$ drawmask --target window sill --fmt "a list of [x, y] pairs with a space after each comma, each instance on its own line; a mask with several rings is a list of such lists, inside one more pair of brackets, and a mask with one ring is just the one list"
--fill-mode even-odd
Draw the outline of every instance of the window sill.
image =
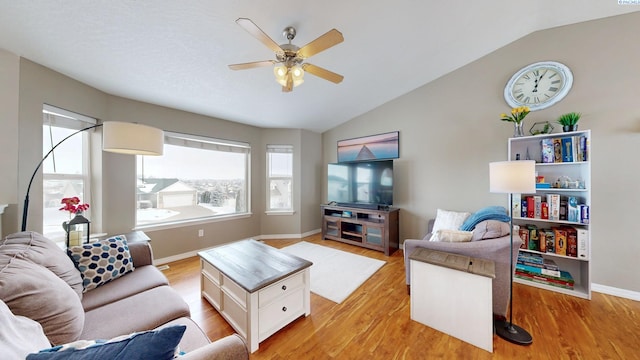
[[265, 211], [265, 214], [270, 216], [273, 215], [279, 216], [284, 215], [294, 215], [295, 213], [295, 211], [291, 210], [271, 210], [269, 211]]
[[238, 214], [223, 216], [211, 217], [189, 220], [172, 222], [142, 225], [135, 226], [133, 230], [151, 231], [155, 231], [192, 226], [215, 222], [218, 222], [232, 220], [247, 218], [252, 216], [252, 213], [248, 213]]

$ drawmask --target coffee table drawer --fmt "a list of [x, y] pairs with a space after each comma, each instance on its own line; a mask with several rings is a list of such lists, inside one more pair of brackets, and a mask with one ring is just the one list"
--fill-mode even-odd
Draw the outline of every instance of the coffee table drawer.
[[246, 310], [247, 306], [247, 292], [241, 287], [232, 280], [223, 274], [221, 277], [222, 278], [221, 287], [225, 293], [234, 298], [238, 304], [239, 304]]
[[277, 299], [267, 306], [259, 310], [259, 337], [261, 340], [266, 338], [290, 322], [304, 313], [304, 295], [303, 288], [299, 288], [279, 299]]
[[222, 292], [222, 305], [221, 312], [225, 318], [232, 326], [243, 338], [247, 339], [247, 333], [248, 329], [247, 324], [247, 312], [245, 308], [241, 305], [236, 302], [235, 299], [225, 292]]
[[201, 272], [214, 282], [215, 284], [219, 286], [220, 282], [220, 276], [221, 274], [218, 269], [217, 269], [207, 262], [201, 259]]
[[215, 310], [220, 310], [221, 290], [219, 286], [215, 281], [210, 278], [208, 273], [203, 272], [201, 277], [201, 281], [202, 295], [217, 309]]
[[304, 281], [302, 273], [299, 273], [275, 283], [264, 289], [259, 292], [259, 307], [261, 308], [266, 305], [271, 301], [276, 298], [283, 296], [285, 296], [303, 285]]

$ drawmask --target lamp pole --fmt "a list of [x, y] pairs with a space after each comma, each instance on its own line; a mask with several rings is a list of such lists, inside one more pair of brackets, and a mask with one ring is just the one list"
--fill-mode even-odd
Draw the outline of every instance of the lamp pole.
[[103, 126], [103, 124], [99, 124], [84, 128], [73, 133], [69, 135], [56, 144], [51, 149], [42, 159], [37, 166], [32, 175], [29, 182], [27, 189], [26, 194], [23, 205], [23, 210], [21, 231], [26, 231], [28, 213], [29, 199], [29, 195], [30, 189], [36, 174], [41, 167], [43, 163], [48, 157], [58, 146], [71, 137], [79, 133], [92, 129]]

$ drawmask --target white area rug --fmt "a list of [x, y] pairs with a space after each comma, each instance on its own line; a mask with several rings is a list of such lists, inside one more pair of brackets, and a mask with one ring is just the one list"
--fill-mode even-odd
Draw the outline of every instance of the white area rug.
[[302, 241], [293, 245], [280, 249], [291, 254], [313, 262], [310, 273], [310, 290], [316, 294], [339, 304], [343, 301], [380, 268], [386, 263], [380, 260], [374, 259], [327, 247]]

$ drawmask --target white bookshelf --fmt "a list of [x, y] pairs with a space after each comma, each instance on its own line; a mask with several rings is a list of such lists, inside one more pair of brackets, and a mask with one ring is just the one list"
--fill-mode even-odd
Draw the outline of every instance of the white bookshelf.
[[[557, 179], [571, 179], [570, 188], [538, 188], [535, 193], [520, 194], [514, 198], [523, 198], [527, 196], [538, 195], [545, 199], [548, 194], [559, 194], [562, 199], [572, 196], [577, 198], [579, 203], [588, 205], [591, 211], [591, 134], [590, 130], [558, 133], [512, 138], [508, 139], [508, 159], [536, 160], [536, 174], [545, 177], [545, 181], [554, 185]], [[587, 299], [591, 299], [591, 264], [592, 218], [587, 224], [573, 221], [523, 217], [514, 212], [514, 225], [522, 226], [529, 224], [535, 225], [540, 229], [551, 229], [552, 227], [567, 226], [586, 230], [588, 235], [586, 243], [588, 251], [586, 258], [581, 258], [547, 252], [525, 249], [519, 251], [539, 254], [546, 258], [553, 260], [561, 269], [570, 273], [574, 280], [574, 289], [568, 289], [514, 277], [514, 281], [520, 283], [552, 291]], [[565, 138], [574, 136], [586, 136], [586, 141], [587, 161], [582, 161], [543, 163], [541, 140], [546, 139]], [[575, 183], [578, 179], [582, 183]], [[564, 186], [562, 180], [559, 185]]]

